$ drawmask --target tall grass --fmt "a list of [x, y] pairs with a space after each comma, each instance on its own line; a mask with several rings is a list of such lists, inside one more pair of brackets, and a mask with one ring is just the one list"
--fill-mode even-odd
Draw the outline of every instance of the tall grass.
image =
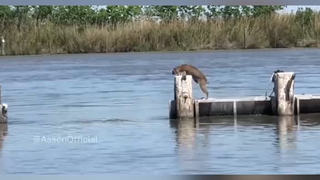
[[200, 21], [192, 22], [176, 21], [168, 23], [159, 23], [152, 21], [143, 21], [135, 22], [119, 25], [115, 28], [92, 26], [59, 26], [48, 22], [37, 25], [31, 21], [27, 21], [22, 24], [20, 30], [14, 25], [10, 25], [5, 27], [2, 32], [6, 40], [5, 53], [12, 55], [38, 54], [79, 53], [95, 53], [118, 52], [143, 51], [179, 51], [202, 50], [228, 49], [255, 48], [279, 48], [302, 47], [318, 47], [320, 28], [319, 14], [316, 15], [316, 20], [306, 25], [296, 22], [294, 14], [288, 14], [282, 15], [276, 14], [269, 17], [249, 18], [244, 18], [233, 20]]

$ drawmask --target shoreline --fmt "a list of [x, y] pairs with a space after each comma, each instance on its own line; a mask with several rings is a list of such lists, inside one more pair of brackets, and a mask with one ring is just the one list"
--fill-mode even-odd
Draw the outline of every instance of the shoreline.
[[216, 49], [218, 50], [212, 49], [201, 50], [177, 51], [135, 51], [121, 52], [93, 53], [51, 53], [35, 54], [15, 55], [0, 55], [0, 60], [4, 57], [23, 57], [42, 56], [58, 56], [87, 55], [114, 55], [135, 54], [160, 54], [164, 53], [167, 54], [174, 53], [172, 54], [181, 53], [203, 53], [210, 52], [208, 53], [219, 52], [217, 53], [226, 52], [247, 52], [276, 51], [283, 51], [304, 50], [320, 50], [320, 47], [291, 47], [289, 48], [255, 48], [249, 49], [251, 48], [244, 49], [238, 48], [240, 49]]
[[[29, 13], [7, 18], [0, 18], [1, 38], [1, 50], [5, 57], [33, 55], [40, 56], [51, 55], [90, 54], [159, 53], [232, 52], [238, 52], [299, 49], [320, 48], [320, 14], [309, 9], [300, 10], [295, 13], [283, 14], [274, 12], [279, 6], [270, 6], [266, 9], [252, 8], [245, 6], [237, 7], [241, 14], [234, 14], [228, 9], [219, 9], [220, 14], [215, 14], [216, 10], [212, 9], [204, 14], [206, 18], [200, 18], [192, 13], [186, 17], [195, 17], [187, 20], [184, 15], [162, 16], [165, 9], [159, 9], [151, 7], [151, 14], [136, 11], [142, 8], [138, 6], [127, 9], [136, 13], [119, 19], [119, 15], [106, 12], [93, 10], [88, 14], [89, 6], [79, 8], [59, 7], [45, 7], [34, 7], [37, 11], [31, 12], [30, 9], [25, 9]], [[178, 9], [170, 9], [175, 12], [184, 12], [186, 7], [180, 5]], [[70, 16], [84, 12], [85, 16], [81, 18]], [[7, 11], [14, 13], [14, 9], [7, 7]], [[248, 8], [249, 12], [242, 12], [243, 8]], [[124, 9], [109, 9], [117, 12]], [[112, 18], [111, 20], [105, 19], [105, 17]]]

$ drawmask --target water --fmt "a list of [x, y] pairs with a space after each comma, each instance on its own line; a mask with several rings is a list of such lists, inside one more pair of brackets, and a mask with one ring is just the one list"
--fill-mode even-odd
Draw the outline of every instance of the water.
[[[0, 174], [91, 174], [113, 173], [130, 174], [206, 174], [210, 173], [231, 174], [256, 174], [319, 173], [320, 165], [320, 121], [317, 114], [300, 116], [300, 125], [285, 129], [276, 117], [256, 116], [208, 118], [201, 120], [199, 127], [195, 128], [188, 121], [180, 124], [170, 123], [168, 105], [169, 100], [173, 99], [173, 78], [171, 71], [173, 67], [183, 63], [191, 63], [198, 67], [208, 76], [210, 97], [260, 96], [271, 92], [272, 84], [268, 82], [272, 72], [278, 69], [297, 72], [295, 90], [297, 94], [320, 94], [320, 50], [268, 50], [264, 51], [224, 51], [193, 53], [143, 53], [31, 56], [0, 57], [0, 81], [2, 85], [2, 100], [9, 105], [9, 123], [7, 127], [1, 125], [0, 130], [4, 140], [0, 145]], [[196, 97], [204, 97], [199, 87], [194, 85], [194, 93]]]

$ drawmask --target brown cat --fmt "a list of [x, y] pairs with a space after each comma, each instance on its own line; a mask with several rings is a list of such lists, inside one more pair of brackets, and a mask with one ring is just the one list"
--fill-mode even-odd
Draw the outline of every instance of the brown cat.
[[187, 76], [188, 75], [191, 75], [193, 79], [200, 87], [203, 93], [204, 92], [206, 95], [206, 99], [208, 99], [209, 95], [208, 91], [207, 90], [207, 84], [209, 84], [206, 77], [200, 70], [193, 66], [188, 64], [183, 64], [177, 67], [173, 68], [172, 73], [173, 75], [177, 75], [182, 73], [185, 72]]

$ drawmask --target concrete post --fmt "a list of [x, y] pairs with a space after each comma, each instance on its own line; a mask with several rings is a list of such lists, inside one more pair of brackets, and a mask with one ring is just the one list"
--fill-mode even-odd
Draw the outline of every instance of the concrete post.
[[177, 118], [193, 118], [194, 116], [194, 101], [193, 96], [192, 81], [192, 77], [191, 75], [187, 75], [183, 74], [185, 75], [177, 75], [174, 77], [174, 81], [175, 85], [174, 88], [175, 96], [176, 108], [176, 112]]
[[274, 74], [273, 80], [274, 84], [275, 100], [275, 108], [272, 108], [277, 111], [273, 113], [279, 116], [285, 116], [290, 115], [288, 116], [294, 115], [294, 99], [295, 101], [294, 94], [294, 85], [295, 73], [291, 72], [279, 72]]

